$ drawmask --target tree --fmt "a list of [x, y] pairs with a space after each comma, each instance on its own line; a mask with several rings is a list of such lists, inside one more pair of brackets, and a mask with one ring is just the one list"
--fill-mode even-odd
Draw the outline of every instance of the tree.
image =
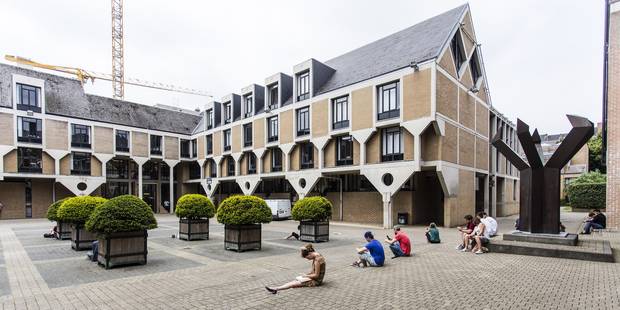
[[602, 152], [603, 148], [602, 138], [601, 134], [597, 134], [590, 139], [588, 143], [589, 153], [589, 167], [588, 167], [590, 171], [599, 171], [603, 173], [606, 173], [605, 165], [603, 161], [603, 156]]

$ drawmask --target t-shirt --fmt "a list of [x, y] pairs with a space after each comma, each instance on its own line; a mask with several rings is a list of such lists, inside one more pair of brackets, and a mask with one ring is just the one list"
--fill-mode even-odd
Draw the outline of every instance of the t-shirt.
[[601, 213], [595, 215], [592, 220], [593, 223], [596, 223], [600, 225], [604, 228], [606, 228], [606, 216]]
[[471, 222], [467, 223], [466, 230], [470, 230], [472, 231], [474, 230], [476, 226], [473, 221], [469, 221]]
[[410, 255], [411, 247], [410, 240], [407, 235], [403, 232], [398, 232], [395, 236], [395, 240], [399, 242], [400, 247], [402, 251], [405, 255]]
[[433, 242], [440, 242], [439, 231], [437, 228], [430, 228], [429, 230], [430, 240]]
[[491, 234], [491, 228], [490, 230], [491, 222], [489, 221], [489, 217], [488, 217], [480, 220], [481, 224], [483, 224], [485, 228], [484, 229], [482, 236], [487, 237], [485, 238], [490, 238]]
[[384, 263], [385, 258], [384, 251], [382, 244], [378, 241], [374, 239], [373, 239], [365, 245], [365, 248], [369, 251], [375, 262], [378, 266], [382, 266]]
[[490, 236], [493, 236], [497, 234], [497, 230], [498, 226], [497, 221], [493, 218], [489, 216], [487, 216], [483, 219], [487, 220], [487, 223], [485, 223], [485, 226], [488, 231]]

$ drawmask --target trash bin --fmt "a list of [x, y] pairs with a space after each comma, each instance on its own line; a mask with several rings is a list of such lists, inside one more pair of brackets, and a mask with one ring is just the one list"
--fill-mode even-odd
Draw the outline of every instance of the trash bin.
[[407, 225], [408, 223], [408, 213], [398, 213], [397, 217], [398, 219], [398, 224], [401, 225]]

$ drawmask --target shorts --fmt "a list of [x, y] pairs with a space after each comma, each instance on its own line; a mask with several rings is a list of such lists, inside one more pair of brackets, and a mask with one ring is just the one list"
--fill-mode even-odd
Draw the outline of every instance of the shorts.
[[369, 266], [374, 267], [378, 267], [378, 266], [375, 261], [371, 254], [367, 252], [364, 253], [360, 254], [359, 255], [360, 259], [366, 262]]
[[309, 281], [301, 282], [303, 288], [304, 287], [314, 287], [322, 285], [320, 284], [322, 283], [315, 280], [311, 280]]

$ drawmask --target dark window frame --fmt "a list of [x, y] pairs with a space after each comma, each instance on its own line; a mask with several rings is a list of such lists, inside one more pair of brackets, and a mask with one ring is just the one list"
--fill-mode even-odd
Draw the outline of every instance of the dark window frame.
[[[402, 127], [393, 127], [383, 128], [381, 134], [381, 161], [384, 162], [403, 160], [404, 156], [403, 149], [403, 138]], [[392, 143], [390, 152], [389, 150], [389, 145], [386, 144], [390, 139]], [[397, 134], [398, 138], [396, 141], [395, 139]], [[398, 144], [395, 144], [397, 140]]]
[[248, 118], [253, 116], [254, 112], [254, 97], [252, 93], [248, 94], [243, 97], [244, 111], [244, 118]]
[[213, 154], [213, 135], [211, 134], [205, 136], [206, 149], [207, 155], [209, 155]]
[[206, 124], [207, 130], [213, 128], [214, 119], [213, 118], [214, 114], [213, 109], [208, 109], [206, 112]]
[[200, 165], [197, 162], [193, 161], [195, 162], [190, 162], [188, 166], [189, 174], [189, 176], [188, 176], [190, 180], [196, 180], [201, 178], [201, 169]]
[[252, 129], [253, 131], [252, 124], [253, 123], [243, 124], [243, 139], [244, 147], [248, 147], [252, 146], [253, 140]]
[[271, 171], [274, 172], [281, 172], [283, 167], [283, 151], [278, 148], [273, 148], [271, 151]]
[[397, 80], [377, 86], [377, 121], [385, 120], [400, 117], [400, 81]]
[[150, 135], [150, 142], [149, 140], [150, 148], [150, 154], [153, 155], [162, 155], [162, 136], [156, 135]]
[[478, 56], [478, 51], [476, 47], [469, 61], [470, 71], [474, 87], [475, 86], [479, 83], [478, 82], [482, 76], [482, 72], [479, 59]]
[[231, 129], [226, 129], [228, 130], [224, 130], [223, 135], [223, 145], [224, 151], [230, 151], [231, 149]]
[[191, 151], [191, 140], [185, 139], [180, 139], [179, 146], [180, 144], [179, 150], [181, 159], [182, 158], [192, 158], [190, 157]]
[[296, 130], [297, 136], [302, 136], [309, 135], [310, 133], [310, 108], [309, 106], [305, 106], [296, 110]]
[[226, 162], [227, 168], [227, 176], [235, 176], [236, 169], [235, 164], [236, 166], [235, 160], [231, 157], [230, 156], [226, 159], [228, 161]]
[[268, 142], [274, 142], [278, 141], [279, 137], [279, 120], [277, 115], [271, 117], [267, 119], [267, 124], [268, 128], [267, 129], [268, 133], [268, 137], [267, 138]]
[[296, 75], [296, 79], [297, 101], [301, 101], [310, 98], [310, 70], [306, 70]]
[[[18, 110], [27, 111], [31, 111], [41, 113], [41, 88], [37, 86], [30, 85], [21, 83], [16, 83], [17, 91], [17, 102], [16, 106]], [[28, 99], [25, 104], [24, 99]]]
[[[130, 149], [130, 133], [129, 131], [121, 130], [116, 130], [115, 135], [115, 148], [117, 152], [122, 152], [129, 153]], [[119, 143], [119, 137], [121, 137], [125, 141], [124, 145], [121, 143]], [[125, 137], [122, 136], [125, 135]]]
[[232, 102], [231, 102], [224, 103], [223, 107], [224, 120], [224, 124], [228, 124], [232, 122], [233, 116], [232, 106]]
[[87, 148], [91, 148], [91, 126], [80, 124], [71, 124], [71, 147]]
[[[42, 121], [43, 120], [29, 117], [23, 117], [19, 116], [17, 119], [17, 141], [22, 142], [38, 144], [42, 144]], [[24, 130], [24, 123], [28, 123], [28, 130]], [[32, 130], [31, 125], [34, 124], [34, 131]]]
[[462, 36], [460, 30], [457, 31], [452, 39], [450, 44], [451, 48], [452, 55], [456, 70], [457, 74], [459, 73], [463, 65], [467, 61], [466, 57], [463, 42]]
[[253, 153], [250, 152], [245, 155], [248, 157], [246, 161], [247, 169], [247, 174], [256, 174], [257, 172], [257, 156]]
[[299, 145], [300, 151], [300, 169], [313, 169], [314, 167], [314, 146], [311, 142], [307, 142]]
[[212, 158], [209, 162], [209, 174], [211, 178], [213, 178], [217, 177], [217, 166], [214, 160]]
[[272, 110], [278, 108], [279, 104], [279, 90], [278, 83], [276, 83], [269, 86], [268, 87], [268, 93], [267, 91], [268, 97], [268, 106], [270, 110]]
[[345, 95], [337, 98], [332, 99], [332, 128], [335, 130], [349, 127], [349, 96]]
[[81, 152], [71, 152], [71, 175], [91, 175], [91, 163], [92, 157], [91, 153]]
[[[42, 173], [42, 149], [34, 148], [19, 147], [17, 156], [18, 172], [23, 173]], [[28, 163], [27, 167], [24, 163]]]
[[[336, 165], [339, 166], [349, 165], [353, 165], [353, 141], [352, 136], [340, 136], [336, 138]], [[344, 142], [347, 145], [343, 145]]]
[[197, 158], [197, 153], [198, 149], [197, 144], [197, 139], [192, 139], [191, 141], [190, 139], [191, 153], [191, 158]]

